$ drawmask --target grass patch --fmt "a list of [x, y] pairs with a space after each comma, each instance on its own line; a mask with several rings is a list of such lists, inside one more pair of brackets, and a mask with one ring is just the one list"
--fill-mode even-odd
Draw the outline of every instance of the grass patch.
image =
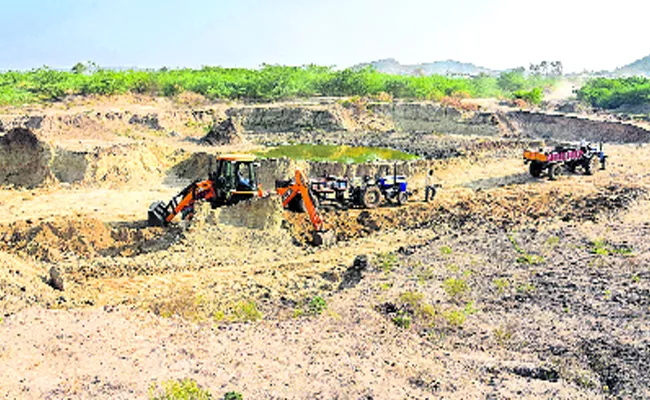
[[513, 236], [509, 235], [508, 234], [508, 238], [512, 244], [517, 253], [521, 254], [516, 260], [517, 263], [532, 265], [536, 265], [545, 262], [545, 260], [543, 256], [531, 254], [528, 253], [519, 246]]
[[504, 278], [498, 278], [500, 279], [495, 279], [494, 278], [493, 283], [497, 290], [498, 294], [503, 295], [510, 285], [510, 281]]
[[397, 254], [391, 253], [380, 253], [376, 255], [376, 261], [379, 267], [382, 271], [386, 273], [390, 273], [398, 264]]
[[410, 316], [406, 312], [400, 311], [392, 320], [395, 325], [401, 328], [406, 329], [410, 328], [412, 320]]
[[323, 313], [327, 308], [327, 304], [325, 300], [321, 297], [319, 296], [314, 296], [316, 297], [312, 298], [308, 305], [308, 309], [310, 313], [311, 314], [315, 315], [319, 315]]
[[443, 282], [442, 286], [447, 295], [452, 299], [456, 299], [461, 297], [469, 291], [469, 285], [464, 279], [451, 277], [447, 279]]
[[373, 147], [358, 147], [314, 144], [298, 144], [275, 147], [267, 150], [255, 152], [260, 158], [279, 158], [286, 157], [295, 160], [320, 161], [327, 161], [351, 164], [378, 161], [405, 161], [418, 159], [418, 156], [395, 150], [385, 148]]
[[257, 305], [254, 301], [243, 301], [236, 304], [234, 310], [234, 319], [237, 321], [247, 322], [248, 321], [254, 321], [258, 320], [262, 318], [263, 314], [258, 310]]
[[623, 246], [614, 246], [610, 244], [604, 239], [600, 238], [593, 241], [590, 252], [593, 254], [605, 256], [614, 255], [630, 256], [633, 254], [633, 250], [631, 247]]
[[441, 254], [446, 255], [448, 255], [452, 253], [453, 251], [451, 247], [447, 246], [441, 246], [440, 249]]
[[162, 382], [160, 386], [152, 384], [149, 389], [149, 398], [152, 400], [207, 400], [212, 399], [211, 393], [207, 390], [200, 387], [197, 382], [191, 379], [185, 379], [183, 380], [170, 380]]

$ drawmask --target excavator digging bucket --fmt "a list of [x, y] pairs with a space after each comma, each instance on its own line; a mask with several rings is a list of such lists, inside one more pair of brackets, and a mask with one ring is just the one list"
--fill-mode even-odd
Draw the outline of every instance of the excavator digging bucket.
[[312, 233], [312, 245], [319, 247], [327, 247], [331, 246], [336, 243], [336, 236], [332, 230], [326, 231], [318, 231], [314, 230]]
[[151, 204], [148, 211], [148, 226], [167, 226], [166, 216], [170, 214], [168, 209], [168, 205], [161, 201], [158, 201]]

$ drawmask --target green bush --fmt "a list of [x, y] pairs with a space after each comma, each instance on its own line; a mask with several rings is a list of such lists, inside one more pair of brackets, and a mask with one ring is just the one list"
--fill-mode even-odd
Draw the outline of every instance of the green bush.
[[255, 321], [261, 319], [263, 315], [258, 309], [256, 303], [253, 301], [242, 301], [235, 305], [234, 310], [234, 320], [243, 322], [250, 321]]
[[578, 99], [597, 107], [609, 109], [617, 108], [623, 105], [637, 105], [650, 103], [650, 78], [638, 77], [620, 78], [598, 78], [590, 80], [582, 87], [578, 90], [577, 95]]
[[381, 73], [371, 68], [334, 70], [333, 68], [314, 65], [295, 67], [272, 65], [264, 65], [258, 69], [207, 67], [199, 69], [174, 69], [113, 71], [101, 68], [92, 63], [79, 63], [70, 72], [53, 70], [47, 67], [24, 71], [11, 71], [0, 74], [0, 104], [21, 104], [39, 101], [57, 101], [68, 95], [108, 95], [130, 93], [172, 97], [184, 91], [201, 94], [209, 99], [234, 99], [260, 101], [269, 101], [316, 96], [386, 96], [394, 98], [429, 100], [439, 100], [446, 96], [496, 97], [507, 96], [517, 91], [552, 85], [557, 79], [533, 75], [528, 77], [520, 70], [504, 73], [498, 78], [483, 74], [472, 78], [457, 78], [438, 75], [424, 76], [403, 76]]
[[224, 396], [223, 400], [243, 400], [243, 396], [240, 393], [232, 391], [231, 392], [227, 392]]
[[323, 313], [323, 311], [327, 309], [327, 304], [325, 300], [321, 297], [320, 296], [316, 296], [309, 302], [308, 307], [310, 313], [315, 315], [319, 315]]
[[400, 311], [392, 320], [395, 325], [401, 328], [406, 329], [410, 328], [412, 320], [410, 316], [406, 313]]
[[451, 298], [458, 298], [462, 296], [469, 291], [469, 286], [465, 280], [458, 278], [452, 278], [454, 277], [446, 279], [443, 283], [443, 288], [447, 294]]
[[151, 385], [149, 389], [149, 396], [151, 400], [208, 400], [212, 398], [211, 393], [207, 390], [200, 387], [194, 380], [188, 379], [182, 380], [171, 380], [162, 382], [160, 387], [154, 384]]
[[543, 88], [536, 87], [528, 91], [522, 90], [517, 91], [513, 93], [513, 98], [523, 100], [530, 104], [539, 105], [543, 100]]

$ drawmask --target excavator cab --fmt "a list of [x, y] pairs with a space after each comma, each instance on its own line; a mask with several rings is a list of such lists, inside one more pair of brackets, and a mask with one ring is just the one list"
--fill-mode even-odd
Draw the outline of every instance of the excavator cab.
[[216, 157], [216, 165], [213, 169], [211, 160], [208, 173], [208, 179], [203, 181], [194, 181], [175, 196], [166, 204], [160, 201], [152, 203], [148, 212], [148, 225], [153, 226], [165, 226], [171, 222], [177, 214], [181, 213], [183, 219], [190, 219], [193, 215], [195, 202], [200, 200], [209, 201], [213, 208], [233, 204], [256, 197], [262, 197], [266, 196], [257, 180], [256, 168], [259, 166], [254, 155], [242, 154], [224, 154]]
[[222, 155], [216, 158], [217, 163], [215, 169], [210, 171], [209, 178], [213, 183], [215, 191], [215, 197], [211, 201], [213, 208], [225, 205], [232, 204], [255, 197], [262, 197], [263, 193], [256, 174], [256, 169], [259, 165], [256, 161], [255, 156], [251, 155], [231, 154], [233, 155]]

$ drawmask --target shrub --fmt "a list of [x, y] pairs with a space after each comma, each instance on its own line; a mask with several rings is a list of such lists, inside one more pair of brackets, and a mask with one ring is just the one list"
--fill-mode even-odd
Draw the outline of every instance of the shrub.
[[445, 280], [442, 285], [444, 290], [450, 298], [455, 299], [463, 296], [467, 292], [469, 291], [469, 286], [465, 280], [458, 278], [451, 277]]
[[[192, 92], [213, 100], [218, 99], [269, 101], [321, 95], [326, 96], [355, 96], [375, 99], [379, 101], [390, 101], [394, 98], [437, 100], [447, 97], [455, 98], [507, 96], [517, 91], [549, 86], [555, 80], [536, 76], [525, 76], [522, 71], [513, 71], [503, 74], [498, 78], [482, 75], [470, 79], [448, 77], [439, 75], [421, 76], [399, 76], [381, 73], [371, 68], [334, 70], [329, 67], [310, 65], [299, 67], [264, 65], [258, 69], [207, 67], [199, 69], [175, 69], [115, 71], [101, 68], [94, 63], [80, 64], [74, 66], [74, 71], [57, 71], [46, 67], [20, 72], [12, 71], [0, 73], [0, 104], [18, 104], [39, 101], [57, 101], [68, 95], [108, 95], [126, 93], [135, 93], [173, 97], [185, 92]], [[626, 98], [641, 100], [647, 95], [642, 84], [638, 89], [626, 91]], [[584, 92], [594, 98], [592, 91]]]
[[253, 301], [243, 301], [236, 304], [234, 311], [235, 320], [244, 322], [249, 321], [255, 321], [261, 319], [263, 315], [258, 309], [256, 303]]
[[499, 327], [493, 330], [493, 335], [495, 339], [500, 346], [504, 346], [508, 344], [512, 338], [513, 337], [513, 333], [510, 327], [506, 326], [507, 327], [500, 326]]
[[149, 396], [151, 400], [208, 400], [212, 398], [211, 393], [207, 390], [201, 388], [194, 380], [188, 379], [182, 380], [171, 380], [162, 382], [161, 387], [152, 384], [149, 389]]
[[327, 309], [327, 305], [326, 301], [320, 296], [316, 296], [309, 302], [308, 307], [309, 311], [311, 314], [318, 315], [322, 314], [323, 311]]
[[623, 105], [638, 105], [650, 102], [650, 79], [643, 77], [637, 76], [626, 78], [598, 78], [590, 80], [577, 91], [577, 95], [578, 99], [591, 105], [597, 107], [611, 109], [617, 108]]
[[543, 89], [538, 87], [532, 89], [528, 91], [522, 90], [517, 91], [513, 93], [513, 98], [522, 100], [529, 104], [538, 105], [543, 101]]
[[395, 325], [401, 328], [406, 329], [410, 328], [412, 320], [410, 316], [406, 313], [402, 311], [400, 311], [392, 320]]
[[225, 394], [223, 398], [225, 400], [243, 400], [243, 396], [239, 393], [238, 392], [230, 391]]
[[507, 279], [503, 278], [498, 278], [500, 279], [495, 279], [493, 282], [494, 286], [496, 287], [499, 294], [504, 294], [506, 289], [510, 287], [510, 283]]
[[387, 273], [392, 271], [394, 267], [398, 264], [397, 256], [393, 253], [381, 253], [376, 256], [376, 260], [382, 271]]

